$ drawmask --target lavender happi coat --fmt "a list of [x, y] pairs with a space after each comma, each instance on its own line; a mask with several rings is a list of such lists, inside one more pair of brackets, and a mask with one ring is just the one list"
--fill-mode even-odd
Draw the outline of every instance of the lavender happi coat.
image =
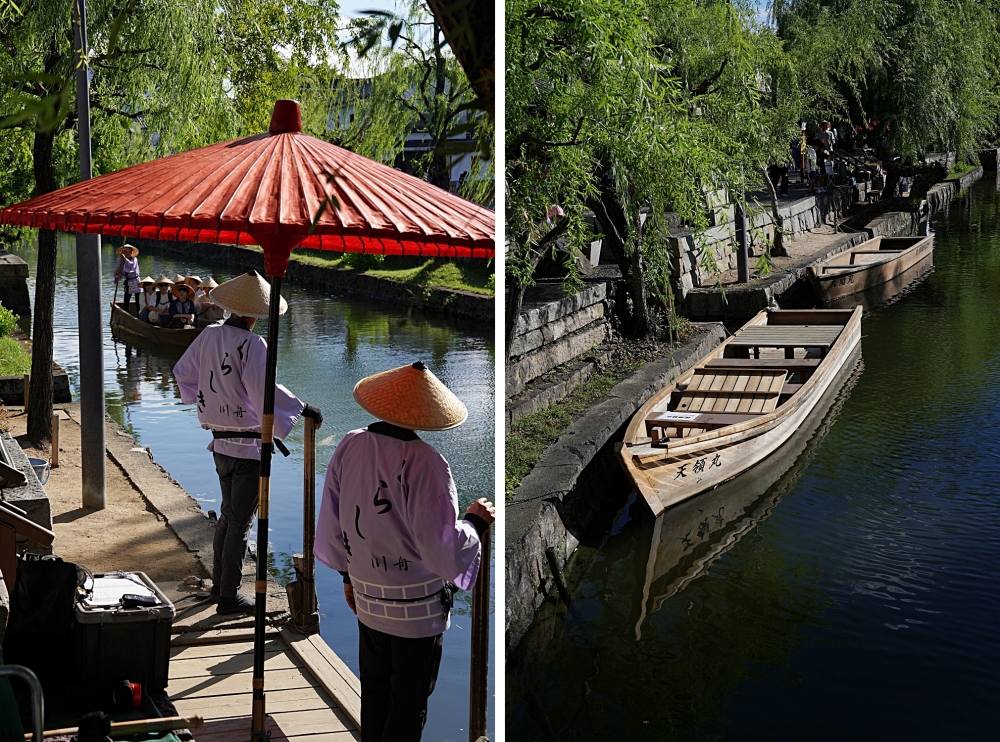
[[[227, 324], [207, 326], [194, 341], [173, 369], [183, 403], [197, 403], [199, 421], [203, 428], [222, 431], [260, 431], [265, 381], [266, 343], [262, 338], [251, 331]], [[290, 433], [303, 409], [303, 403], [279, 383], [275, 390], [274, 413], [274, 436], [281, 439]], [[236, 438], [213, 440], [208, 447], [210, 451], [238, 458], [260, 460], [261, 440]]]
[[338, 446], [328, 466], [313, 551], [318, 561], [335, 570], [348, 573], [354, 588], [358, 619], [367, 627], [399, 637], [428, 637], [444, 632], [450, 624], [440, 601], [445, 579], [466, 590], [474, 586], [480, 563], [480, 542], [473, 523], [458, 520], [457, 491], [447, 462], [431, 445], [419, 439], [407, 441], [361, 429], [348, 432]]

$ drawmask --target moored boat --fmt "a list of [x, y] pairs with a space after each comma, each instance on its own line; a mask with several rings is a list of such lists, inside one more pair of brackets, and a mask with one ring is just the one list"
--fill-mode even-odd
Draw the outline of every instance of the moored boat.
[[889, 281], [930, 255], [933, 250], [933, 234], [919, 237], [876, 237], [808, 269], [809, 280], [819, 301], [826, 302], [867, 290]]
[[157, 344], [185, 348], [189, 346], [194, 339], [205, 328], [189, 329], [176, 329], [162, 328], [142, 321], [123, 308], [122, 303], [116, 302], [111, 304], [111, 326], [114, 333], [123, 341], [145, 340]]
[[684, 374], [645, 403], [632, 418], [616, 451], [621, 464], [654, 515], [739, 475], [772, 454], [793, 435], [860, 345], [862, 308], [850, 310], [764, 310]]

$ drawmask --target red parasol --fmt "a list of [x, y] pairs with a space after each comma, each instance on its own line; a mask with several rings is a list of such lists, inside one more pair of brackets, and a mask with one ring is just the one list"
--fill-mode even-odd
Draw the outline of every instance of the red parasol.
[[[494, 257], [495, 213], [406, 174], [302, 133], [300, 110], [296, 101], [277, 101], [268, 133], [221, 143], [151, 161], [51, 192], [0, 211], [0, 223], [47, 229], [129, 237], [232, 244], [257, 244], [264, 248], [268, 276], [284, 276], [289, 252], [295, 247], [392, 255], [487, 258]], [[314, 227], [312, 222], [328, 199], [337, 207], [326, 206]]]
[[[260, 245], [264, 251], [266, 272], [271, 281], [258, 514], [258, 533], [265, 550], [268, 527], [280, 290], [291, 250], [297, 247], [394, 255], [493, 258], [495, 250], [495, 213], [396, 170], [301, 133], [301, 115], [297, 101], [278, 100], [273, 111], [268, 133], [197, 149], [139, 165], [76, 184], [0, 210], [0, 223], [47, 229], [169, 240]], [[258, 547], [256, 585], [252, 737], [266, 740], [264, 694], [264, 643], [267, 560]]]

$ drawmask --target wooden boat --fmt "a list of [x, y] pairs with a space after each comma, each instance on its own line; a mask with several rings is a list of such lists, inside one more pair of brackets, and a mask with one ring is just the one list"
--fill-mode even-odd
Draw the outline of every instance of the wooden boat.
[[934, 269], [933, 252], [930, 252], [911, 267], [882, 284], [858, 293], [842, 297], [822, 304], [823, 309], [852, 309], [856, 306], [861, 306], [866, 313], [879, 307], [893, 303], [920, 284]]
[[860, 344], [862, 308], [851, 310], [787, 310], [763, 311], [683, 375], [644, 404], [632, 418], [616, 451], [621, 464], [654, 515], [739, 475], [777, 451], [801, 425]]
[[808, 276], [819, 301], [826, 302], [845, 296], [863, 291], [887, 282], [931, 254], [933, 250], [933, 235], [919, 237], [897, 238], [877, 237], [814, 266], [808, 267]]
[[663, 603], [710, 569], [712, 564], [769, 515], [806, 469], [816, 450], [835, 420], [863, 368], [858, 347], [803, 423], [774, 454], [744, 473], [697, 498], [687, 500], [659, 516], [654, 522], [647, 559], [641, 606], [635, 628], [636, 639], [641, 640], [642, 626], [647, 617], [659, 610]]
[[158, 327], [142, 321], [125, 310], [120, 302], [111, 304], [111, 326], [114, 333], [123, 341], [133, 341], [138, 340], [147, 341], [156, 344], [184, 348], [188, 347], [194, 339], [205, 328], [189, 329], [170, 329]]

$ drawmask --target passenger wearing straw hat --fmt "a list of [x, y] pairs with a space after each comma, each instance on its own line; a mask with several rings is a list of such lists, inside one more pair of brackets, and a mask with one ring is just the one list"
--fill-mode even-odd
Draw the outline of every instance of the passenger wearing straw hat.
[[197, 326], [202, 327], [219, 321], [224, 319], [224, 311], [210, 299], [208, 292], [217, 287], [218, 285], [210, 275], [201, 285], [202, 292], [194, 298], [196, 310]]
[[140, 308], [139, 319], [143, 322], [147, 322], [150, 309], [155, 309], [157, 302], [157, 290], [155, 280], [148, 276], [140, 280], [140, 286], [142, 290], [140, 297]]
[[447, 430], [461, 425], [467, 419], [467, 408], [424, 364], [419, 362], [362, 379], [353, 390], [356, 402], [380, 421], [345, 434], [328, 465], [313, 552], [320, 562], [344, 575], [345, 598], [359, 620], [363, 742], [409, 742], [419, 740], [425, 723], [428, 698], [434, 689], [442, 651], [442, 634], [450, 626], [450, 609], [454, 589], [469, 589], [475, 584], [480, 564], [482, 536], [494, 518], [494, 506], [483, 497], [470, 505], [459, 521], [457, 491], [446, 459], [414, 432]]
[[139, 294], [141, 290], [139, 279], [140, 274], [136, 257], [139, 252], [137, 248], [125, 243], [117, 252], [119, 259], [114, 274], [114, 279], [116, 287], [120, 280], [125, 279], [125, 294], [123, 308], [128, 312], [131, 299], [134, 294], [136, 305], [136, 316], [140, 310]]
[[168, 324], [170, 304], [173, 298], [171, 290], [173, 283], [165, 274], [161, 274], [156, 280], [157, 291], [155, 304], [148, 309], [146, 320], [149, 324], [159, 325], [164, 327]]
[[194, 327], [195, 317], [195, 305], [191, 299], [192, 289], [186, 284], [182, 283], [173, 285], [172, 292], [175, 298], [170, 304], [168, 312], [169, 324], [170, 329], [185, 329]]
[[[222, 494], [221, 514], [215, 529], [212, 595], [218, 599], [217, 614], [251, 613], [254, 609], [254, 600], [238, 592], [249, 535], [257, 508], [261, 450], [261, 420], [265, 387], [266, 342], [252, 331], [256, 320], [268, 315], [270, 286], [258, 273], [250, 272], [224, 283], [211, 291], [212, 301], [232, 314], [225, 323], [208, 326], [198, 335], [173, 369], [183, 402], [196, 404], [201, 426], [212, 431], [213, 439], [208, 448], [213, 454]], [[304, 404], [282, 385], [276, 383], [274, 403], [274, 437], [280, 439], [287, 435], [301, 415], [313, 417], [319, 427], [323, 419], [319, 410]], [[288, 306], [282, 297], [280, 311], [285, 312]], [[266, 550], [267, 535], [262, 533], [261, 540]], [[278, 439], [279, 450], [286, 451]]]

